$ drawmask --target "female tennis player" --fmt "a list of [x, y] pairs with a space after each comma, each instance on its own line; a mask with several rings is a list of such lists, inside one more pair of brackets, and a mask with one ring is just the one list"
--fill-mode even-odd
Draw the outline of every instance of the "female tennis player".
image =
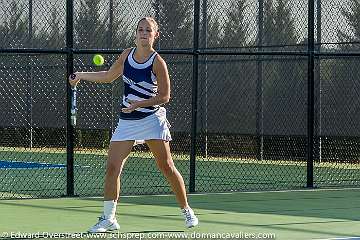
[[75, 78], [69, 77], [69, 81], [72, 86], [76, 85], [81, 80], [99, 83], [111, 83], [121, 75], [124, 83], [124, 93], [118, 125], [112, 136], [108, 154], [104, 191], [104, 207], [103, 214], [95, 225], [88, 231], [92, 233], [104, 232], [121, 229], [115, 217], [117, 203], [120, 191], [120, 175], [134, 144], [145, 141], [155, 158], [157, 165], [170, 184], [171, 188], [175, 195], [185, 219], [185, 225], [190, 228], [198, 225], [198, 220], [188, 203], [183, 178], [174, 165], [170, 151], [169, 142], [171, 138], [165, 108], [160, 106], [168, 102], [170, 98], [170, 81], [166, 64], [162, 57], [154, 50], [153, 45], [159, 35], [158, 26], [155, 20], [150, 17], [145, 17], [138, 22], [136, 33], [136, 47], [124, 50], [117, 60], [108, 71], [92, 72], [75, 72]]

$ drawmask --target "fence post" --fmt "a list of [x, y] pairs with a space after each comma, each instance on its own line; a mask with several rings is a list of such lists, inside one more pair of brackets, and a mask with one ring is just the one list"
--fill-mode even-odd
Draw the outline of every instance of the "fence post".
[[200, 0], [194, 0], [194, 12], [193, 47], [193, 70], [192, 93], [192, 112], [191, 117], [192, 115], [191, 134], [191, 142], [190, 165], [189, 192], [196, 192], [195, 180], [196, 162], [196, 151], [197, 129], [197, 116], [198, 108], [197, 110], [198, 94], [198, 78], [199, 44], [199, 36], [200, 14]]
[[313, 171], [314, 149], [314, 122], [315, 124], [314, 117], [314, 48], [314, 43], [315, 15], [314, 0], [309, 0], [308, 3], [308, 97], [307, 102], [308, 100], [307, 117], [307, 187], [312, 189], [313, 185]]
[[32, 43], [33, 23], [33, 0], [29, 0], [28, 5], [29, 3], [29, 9], [28, 7], [29, 11], [28, 16], [29, 20], [28, 25], [28, 41], [30, 45], [30, 49], [31, 48], [33, 47]]
[[68, 82], [67, 78], [73, 71], [73, 0], [66, 0], [66, 37], [67, 59], [66, 65], [67, 69], [66, 76], [67, 95], [66, 110], [67, 108], [66, 114], [67, 134], [66, 132], [67, 138], [67, 196], [74, 196], [74, 128], [71, 124], [70, 116], [71, 114], [71, 88]]
[[[200, 149], [202, 155], [206, 160], [208, 157], [208, 65], [207, 63], [208, 59], [206, 55], [200, 60], [203, 64], [201, 68], [200, 75], [203, 80], [199, 82], [198, 88], [200, 89], [199, 111], [200, 111], [199, 117], [201, 122], [200, 127], [201, 125], [201, 136], [200, 140], [201, 144]], [[202, 48], [207, 49], [207, 35], [208, 31], [207, 26], [208, 17], [207, 13], [208, 9], [207, 4], [208, 6], [208, 0], [202, 0], [202, 5], [201, 10], [202, 18], [201, 29], [199, 29], [200, 35], [199, 33], [199, 38], [200, 44]]]
[[114, 13], [113, 15], [114, 9], [114, 5], [113, 0], [110, 0], [109, 5], [109, 23], [108, 25], [109, 29], [108, 33], [109, 31], [108, 42], [108, 48], [111, 49], [113, 48], [113, 27]]
[[[160, 17], [161, 16], [160, 13], [160, 5], [159, 0], [155, 0], [154, 4], [155, 18], [159, 26], [160, 31], [162, 28], [162, 23]], [[159, 37], [156, 42], [157, 42], [157, 49], [161, 49], [161, 37]]]
[[[258, 54], [257, 61], [257, 74], [256, 97], [256, 156], [257, 160], [263, 160], [263, 77], [262, 70], [263, 72], [262, 56]], [[257, 39], [258, 51], [261, 52], [262, 50], [263, 39], [264, 17], [264, 4], [263, 0], [259, 0], [258, 3], [259, 10], [258, 13], [258, 32]]]
[[[29, 88], [29, 98], [28, 102], [29, 104], [28, 108], [28, 112], [30, 120], [29, 124], [30, 126], [30, 140], [29, 145], [30, 143], [30, 149], [34, 148], [33, 147], [33, 141], [34, 143], [33, 135], [34, 131], [33, 126], [33, 81], [33, 65], [29, 63], [30, 68], [30, 72], [29, 70], [30, 75]], [[33, 45], [33, 0], [29, 0], [28, 5], [29, 5], [28, 10], [29, 11], [28, 16], [29, 21], [28, 22], [28, 39], [29, 47], [31, 48], [35, 47]]]
[[[316, 146], [315, 144], [316, 149], [315, 151], [316, 153], [314, 158], [317, 159], [321, 162], [322, 155], [321, 151], [322, 147], [321, 130], [321, 119], [322, 115], [321, 110], [321, 77], [320, 64], [321, 60], [319, 55], [315, 55], [314, 65], [315, 63], [314, 69], [315, 93], [314, 97], [315, 105], [315, 130], [314, 130], [316, 141]], [[321, 51], [321, 43], [322, 39], [321, 28], [322, 23], [321, 8], [321, 4], [322, 6], [321, 0], [317, 0], [316, 8], [316, 13], [317, 19], [316, 24], [317, 32], [315, 49], [315, 53], [319, 54]]]

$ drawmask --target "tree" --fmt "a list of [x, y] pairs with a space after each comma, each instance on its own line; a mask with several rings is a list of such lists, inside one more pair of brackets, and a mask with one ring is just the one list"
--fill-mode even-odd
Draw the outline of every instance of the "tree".
[[81, 2], [81, 7], [80, 5], [81, 12], [77, 16], [75, 22], [75, 41], [79, 48], [100, 48], [106, 44], [105, 30], [106, 32], [106, 21], [100, 14], [100, 0], [85, 0]]
[[135, 36], [134, 35], [135, 31], [133, 28], [129, 28], [130, 23], [125, 20], [129, 18], [124, 17], [124, 10], [121, 9], [122, 5], [121, 0], [113, 0], [113, 9], [110, 9], [110, 11], [113, 11], [113, 16], [112, 25], [110, 26], [111, 23], [109, 22], [106, 27], [106, 31], [105, 31], [109, 49], [110, 48], [128, 48], [128, 47], [133, 45], [134, 40]]
[[357, 0], [349, 0], [349, 5], [345, 5], [350, 8], [348, 10], [344, 5], [341, 10], [341, 14], [344, 16], [350, 27], [350, 32], [347, 28], [347, 31], [343, 31], [339, 29], [337, 34], [340, 42], [348, 42], [348, 44], [340, 45], [341, 50], [356, 50], [360, 49], [359, 44], [354, 44], [351, 42], [359, 42], [360, 40], [360, 2]]
[[51, 10], [49, 23], [44, 25], [44, 26], [48, 26], [48, 28], [42, 28], [41, 31], [35, 31], [38, 33], [34, 35], [33, 46], [39, 48], [60, 48], [64, 46], [65, 46], [65, 32], [66, 31], [62, 30], [62, 25], [59, 12], [55, 6], [53, 6]]
[[246, 21], [245, 15], [247, 6], [246, 4], [247, 0], [236, 0], [232, 2], [230, 7], [227, 12], [227, 21], [224, 27], [223, 43], [223, 47], [238, 47], [245, 46], [247, 42], [248, 35], [249, 29], [249, 25]]
[[[323, 79], [322, 99], [324, 119], [332, 119], [325, 134], [332, 135], [344, 135], [351, 136], [360, 134], [360, 130], [356, 120], [360, 118], [359, 103], [360, 90], [359, 81], [360, 77], [359, 62], [359, 57], [347, 57], [345, 58], [335, 58], [331, 60], [322, 61], [328, 63], [327, 71], [322, 74], [328, 76]], [[337, 34], [339, 42], [342, 42], [346, 44], [339, 44], [338, 51], [342, 52], [355, 51], [359, 51], [360, 31], [360, 2], [357, 0], [349, 0], [348, 4], [342, 6], [341, 13], [347, 22], [345, 31], [339, 27]]]
[[48, 44], [47, 45], [51, 48], [58, 48], [64, 46], [65, 46], [65, 32], [62, 31], [62, 25], [61, 20], [60, 20], [58, 11], [55, 6], [54, 6], [51, 12], [51, 19], [50, 24], [49, 37], [47, 40]]
[[211, 11], [210, 12], [208, 8], [206, 23], [205, 28], [206, 26], [206, 33], [204, 28], [200, 34], [201, 40], [203, 41], [201, 45], [205, 47], [205, 42], [204, 42], [206, 39], [206, 47], [209, 48], [216, 48], [221, 47], [222, 41], [221, 30], [221, 26], [219, 21], [214, 12]]
[[[304, 122], [304, 112], [306, 112], [305, 105], [301, 103], [306, 100], [306, 81], [307, 67], [306, 62], [297, 57], [268, 56], [263, 58], [263, 74], [264, 78], [263, 83], [264, 95], [264, 114], [266, 125], [264, 132], [266, 134], [302, 134], [305, 127]], [[278, 51], [293, 50], [298, 48], [293, 46], [298, 43], [299, 39], [296, 33], [294, 20], [291, 11], [291, 5], [289, 0], [278, 0], [276, 4], [271, 0], [264, 1], [264, 28], [262, 41], [264, 49]]]
[[277, 6], [275, 6], [273, 0], [268, 0], [264, 2], [264, 34], [263, 45], [267, 46], [280, 45], [285, 45], [296, 44], [298, 40], [298, 37], [296, 33], [295, 28], [294, 20], [291, 13], [290, 2], [289, 0], [278, 0]]
[[23, 19], [23, 13], [19, 7], [17, 1], [13, 0], [10, 4], [10, 16], [3, 23], [0, 27], [0, 36], [3, 42], [3, 47], [20, 48], [25, 47], [28, 39], [28, 19]]
[[160, 48], [188, 48], [192, 47], [193, 22], [192, 18], [193, 0], [181, 0], [177, 1], [169, 0], [155, 0], [152, 4], [155, 12], [158, 12], [159, 17], [158, 21], [160, 33], [160, 37], [158, 41], [160, 41]]

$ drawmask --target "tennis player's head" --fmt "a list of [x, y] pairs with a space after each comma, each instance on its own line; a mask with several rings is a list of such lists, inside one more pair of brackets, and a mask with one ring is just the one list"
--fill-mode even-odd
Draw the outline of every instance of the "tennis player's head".
[[139, 48], [139, 46], [144, 47], [152, 47], [155, 41], [158, 37], [159, 36], [158, 25], [154, 18], [150, 17], [145, 17], [141, 19], [140, 19], [137, 25], [136, 32], [136, 44]]

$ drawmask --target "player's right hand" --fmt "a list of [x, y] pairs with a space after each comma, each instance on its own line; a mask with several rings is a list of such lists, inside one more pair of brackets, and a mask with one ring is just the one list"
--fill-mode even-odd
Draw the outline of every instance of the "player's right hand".
[[69, 79], [69, 82], [71, 86], [76, 86], [78, 84], [80, 80], [78, 72], [77, 72], [70, 74], [70, 75], [68, 79]]

